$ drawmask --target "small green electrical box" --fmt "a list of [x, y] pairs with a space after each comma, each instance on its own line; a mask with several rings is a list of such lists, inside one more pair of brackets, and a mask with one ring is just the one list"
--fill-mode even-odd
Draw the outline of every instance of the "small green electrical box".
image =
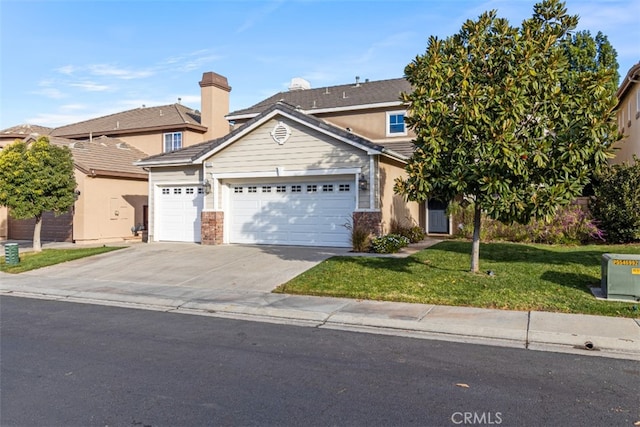
[[603, 254], [601, 268], [601, 290], [603, 295], [608, 299], [616, 299], [632, 301], [640, 301], [640, 255], [620, 254]]

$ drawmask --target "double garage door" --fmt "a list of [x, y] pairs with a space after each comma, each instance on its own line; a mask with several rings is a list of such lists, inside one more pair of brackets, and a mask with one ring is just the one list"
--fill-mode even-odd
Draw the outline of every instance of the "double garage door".
[[229, 238], [231, 243], [290, 245], [344, 247], [350, 247], [350, 232], [344, 225], [351, 222], [351, 216], [355, 206], [355, 191], [353, 181], [331, 182], [268, 183], [260, 184], [235, 184], [230, 186], [230, 199]]

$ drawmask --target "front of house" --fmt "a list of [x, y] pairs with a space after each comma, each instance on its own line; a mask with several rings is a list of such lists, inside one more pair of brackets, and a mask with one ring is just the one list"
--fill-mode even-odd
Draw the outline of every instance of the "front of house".
[[314, 89], [306, 85], [277, 94], [249, 108], [230, 113], [225, 117], [234, 124], [233, 131], [226, 136], [172, 152], [152, 156], [135, 163], [149, 171], [149, 241], [177, 241], [222, 244], [232, 243], [350, 247], [351, 226], [360, 225], [375, 235], [388, 233], [394, 223], [404, 226], [417, 225], [431, 233], [449, 234], [452, 226], [443, 206], [407, 202], [393, 191], [395, 180], [405, 174], [404, 168], [413, 149], [411, 133], [404, 124], [405, 109], [399, 94], [409, 89], [406, 79], [394, 79]]

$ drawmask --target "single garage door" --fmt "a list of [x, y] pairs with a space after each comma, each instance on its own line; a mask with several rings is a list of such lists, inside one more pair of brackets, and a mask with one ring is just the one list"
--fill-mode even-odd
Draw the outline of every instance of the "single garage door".
[[201, 242], [201, 213], [203, 206], [203, 187], [195, 186], [174, 186], [160, 187], [157, 192], [156, 201], [155, 230], [155, 240], [164, 241], [195, 242]]
[[350, 231], [343, 225], [350, 223], [355, 204], [355, 191], [353, 182], [312, 182], [251, 184], [231, 185], [230, 243], [349, 247], [350, 243]]

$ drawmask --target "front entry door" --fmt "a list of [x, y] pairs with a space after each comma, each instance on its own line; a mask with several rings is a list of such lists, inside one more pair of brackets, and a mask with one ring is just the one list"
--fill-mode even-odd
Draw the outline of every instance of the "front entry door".
[[439, 234], [449, 234], [449, 219], [446, 213], [447, 203], [434, 199], [430, 199], [428, 202], [428, 233]]

